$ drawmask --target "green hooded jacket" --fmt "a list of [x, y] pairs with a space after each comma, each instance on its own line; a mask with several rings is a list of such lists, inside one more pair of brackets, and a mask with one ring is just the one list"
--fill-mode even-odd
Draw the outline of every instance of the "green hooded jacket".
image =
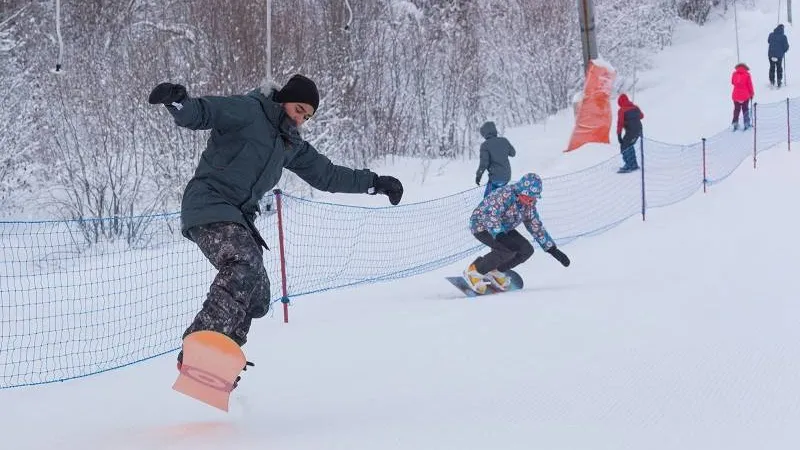
[[187, 97], [180, 106], [167, 106], [177, 125], [194, 130], [212, 130], [194, 174], [185, 188], [181, 209], [182, 233], [189, 240], [188, 230], [194, 226], [218, 222], [235, 222], [250, 227], [262, 245], [266, 246], [253, 225], [260, 199], [279, 182], [284, 168], [293, 172], [316, 189], [329, 192], [352, 193], [365, 193], [373, 185], [376, 175], [368, 169], [356, 170], [334, 164], [300, 136], [299, 132], [280, 104], [272, 100], [276, 86], [258, 88], [244, 95]]

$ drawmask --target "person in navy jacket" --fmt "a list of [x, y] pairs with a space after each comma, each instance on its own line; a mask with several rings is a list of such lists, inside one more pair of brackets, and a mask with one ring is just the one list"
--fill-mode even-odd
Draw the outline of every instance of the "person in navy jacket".
[[783, 59], [786, 53], [789, 49], [788, 39], [784, 33], [784, 28], [783, 24], [779, 24], [768, 36], [768, 56], [770, 65], [769, 70], [769, 78], [771, 86], [775, 86], [777, 80], [777, 87], [781, 87], [783, 79]]

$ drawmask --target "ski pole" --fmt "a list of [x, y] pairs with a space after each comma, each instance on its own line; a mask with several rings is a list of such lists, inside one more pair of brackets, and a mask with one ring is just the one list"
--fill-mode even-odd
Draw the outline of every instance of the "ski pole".
[[784, 57], [781, 62], [782, 66], [783, 78], [783, 85], [786, 86], [788, 85], [787, 80], [787, 75], [785, 61], [786, 58], [784, 54]]

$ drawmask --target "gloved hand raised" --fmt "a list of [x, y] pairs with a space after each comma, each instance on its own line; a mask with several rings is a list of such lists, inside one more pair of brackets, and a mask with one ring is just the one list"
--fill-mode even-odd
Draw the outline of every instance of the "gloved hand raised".
[[403, 193], [403, 187], [401, 182], [397, 179], [391, 176], [381, 176], [375, 175], [372, 188], [367, 192], [372, 195], [379, 194], [388, 195], [391, 205], [397, 205], [401, 200]]
[[166, 106], [172, 105], [174, 103], [181, 103], [187, 96], [186, 88], [182, 85], [165, 82], [156, 86], [151, 92], [147, 101], [151, 104], [163, 104]]
[[570, 259], [561, 251], [555, 246], [554, 246], [547, 250], [547, 254], [548, 253], [561, 263], [564, 267], [568, 267], [570, 264]]

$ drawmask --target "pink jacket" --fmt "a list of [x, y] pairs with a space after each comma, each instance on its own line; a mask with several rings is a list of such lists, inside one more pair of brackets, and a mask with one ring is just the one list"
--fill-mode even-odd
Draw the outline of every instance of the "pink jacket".
[[754, 97], [754, 90], [751, 76], [749, 72], [749, 67], [745, 64], [741, 63], [736, 66], [731, 78], [731, 83], [734, 87], [733, 88], [732, 97], [733, 101], [741, 103], [746, 101]]

